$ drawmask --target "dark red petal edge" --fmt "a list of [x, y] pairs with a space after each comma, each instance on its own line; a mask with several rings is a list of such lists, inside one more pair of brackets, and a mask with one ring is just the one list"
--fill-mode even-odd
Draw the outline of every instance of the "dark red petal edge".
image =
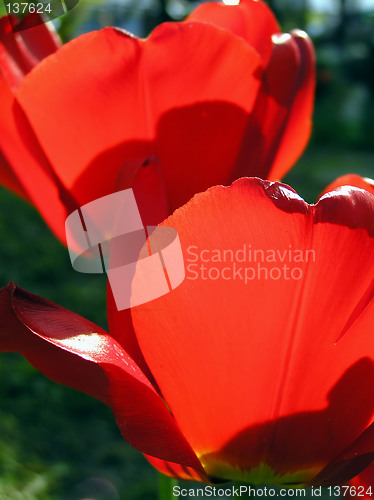
[[338, 457], [328, 464], [313, 480], [310, 485], [315, 486], [341, 485], [359, 474], [374, 461], [374, 422]]
[[0, 351], [13, 351], [21, 353], [37, 368], [49, 377], [56, 381], [84, 391], [106, 402], [111, 406], [123, 436], [133, 447], [144, 453], [203, 472], [200, 462], [180, 431], [163, 401], [138, 367], [117, 342], [112, 339], [104, 330], [80, 316], [53, 303], [21, 289], [12, 283], [0, 291]]

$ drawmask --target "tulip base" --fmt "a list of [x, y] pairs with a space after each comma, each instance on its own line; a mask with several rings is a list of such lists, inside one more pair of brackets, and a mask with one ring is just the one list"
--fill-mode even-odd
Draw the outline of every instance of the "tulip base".
[[302, 469], [296, 472], [291, 472], [287, 474], [282, 474], [274, 470], [266, 464], [261, 464], [251, 469], [245, 470], [218, 459], [209, 457], [209, 461], [203, 455], [200, 459], [206, 472], [209, 477], [220, 477], [228, 480], [241, 482], [255, 486], [264, 485], [263, 484], [289, 488], [304, 488], [315, 475], [320, 471], [321, 467], [312, 467], [309, 469]]

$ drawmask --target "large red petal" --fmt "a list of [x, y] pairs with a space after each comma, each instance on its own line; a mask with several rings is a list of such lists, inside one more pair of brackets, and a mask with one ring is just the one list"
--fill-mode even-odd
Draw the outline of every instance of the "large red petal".
[[102, 400], [111, 406], [123, 435], [130, 444], [141, 451], [164, 460], [180, 463], [187, 467], [201, 468], [198, 460], [178, 428], [164, 403], [143, 373], [117, 342], [112, 339], [104, 330], [76, 314], [46, 300], [29, 293], [11, 284], [1, 291], [0, 306], [1, 321], [0, 336], [0, 350], [21, 352], [35, 367], [54, 380], [86, 392]]
[[[288, 187], [255, 179], [242, 179], [229, 188], [215, 187], [196, 197], [163, 223], [178, 230], [186, 261], [186, 279], [177, 289], [150, 303], [132, 309], [133, 322], [141, 350], [174, 416], [211, 476], [244, 479], [254, 482], [302, 483], [313, 478], [327, 463], [344, 451], [374, 420], [374, 405], [371, 390], [374, 379], [373, 301], [374, 199], [369, 193], [352, 188], [328, 194], [315, 206], [309, 206]], [[273, 475], [261, 465], [265, 463], [273, 470]]]
[[313, 44], [305, 32], [295, 31], [290, 34], [273, 35], [273, 49], [271, 59], [263, 75], [262, 82], [253, 112], [249, 118], [236, 165], [231, 177], [232, 181], [242, 176], [249, 175], [274, 180], [280, 179], [294, 164], [306, 146], [311, 132], [311, 120], [314, 100], [315, 72], [314, 68], [315, 62]]
[[[108, 29], [84, 35], [63, 46], [57, 53], [49, 57], [24, 79], [18, 93], [18, 97], [43, 148], [57, 175], [77, 199], [87, 202], [96, 197], [118, 190], [117, 180], [121, 177], [122, 187], [130, 184], [135, 173], [132, 165], [150, 158], [160, 165], [170, 206], [179, 206], [195, 193], [215, 183], [227, 182], [240, 145], [240, 139], [245, 126], [246, 116], [252, 109], [259, 84], [257, 72], [260, 62], [258, 55], [245, 41], [223, 30], [201, 23], [175, 23], [160, 25], [147, 40], [140, 40], [118, 30]], [[173, 142], [177, 134], [178, 142]]]
[[259, 0], [241, 0], [239, 5], [226, 5], [222, 3], [214, 2], [208, 2], [200, 5], [187, 17], [186, 22], [196, 21], [209, 23], [228, 30], [232, 33], [245, 39], [260, 55], [264, 66], [266, 66], [271, 56], [272, 47], [271, 36], [280, 31], [279, 26], [275, 17], [269, 7], [263, 2]]
[[[62, 45], [56, 32], [50, 27], [50, 23], [47, 24], [43, 23], [30, 29], [23, 30], [17, 33], [13, 33], [11, 24], [7, 16], [0, 18], [0, 63], [6, 79], [13, 90], [17, 89], [26, 74], [43, 59], [57, 50]], [[33, 14], [28, 17], [32, 20], [40, 18], [39, 14]]]

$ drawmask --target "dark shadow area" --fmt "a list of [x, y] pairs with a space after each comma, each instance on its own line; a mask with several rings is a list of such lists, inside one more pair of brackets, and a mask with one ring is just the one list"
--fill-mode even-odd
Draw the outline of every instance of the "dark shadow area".
[[[343, 452], [347, 447], [357, 439], [371, 421], [374, 411], [374, 402], [371, 388], [374, 381], [374, 362], [368, 358], [363, 358], [348, 369], [329, 393], [327, 407], [319, 411], [298, 413], [244, 429], [238, 434], [218, 452], [204, 457], [204, 464], [211, 459], [225, 462], [241, 469], [248, 470], [265, 463], [277, 474], [284, 475], [295, 473], [301, 470], [316, 467], [321, 469]], [[340, 476], [336, 484], [342, 484], [342, 479], [349, 480], [349, 466], [345, 471], [348, 477], [344, 478]], [[334, 476], [330, 480], [334, 483]], [[363, 468], [368, 464], [364, 463]]]

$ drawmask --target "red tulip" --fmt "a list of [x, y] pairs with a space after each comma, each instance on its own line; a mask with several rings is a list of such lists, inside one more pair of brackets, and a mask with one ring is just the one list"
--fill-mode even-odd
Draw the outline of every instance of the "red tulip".
[[314, 84], [314, 55], [312, 45], [306, 34], [298, 31], [278, 36], [279, 27], [269, 8], [258, 0], [242, 0], [239, 6], [225, 6], [212, 3], [200, 7], [185, 23], [168, 23], [161, 25], [144, 41], [120, 30], [110, 28], [80, 36], [45, 59], [25, 76], [14, 96], [4, 76], [1, 83], [3, 108], [0, 125], [4, 155], [0, 175], [3, 184], [24, 194], [38, 209], [57, 236], [65, 242], [64, 223], [67, 215], [79, 206], [105, 195], [130, 187], [134, 189], [145, 225], [158, 222], [197, 193], [215, 184], [227, 184], [246, 173], [276, 180], [289, 169], [305, 147], [310, 131]]
[[[316, 205], [309, 205], [287, 186], [254, 178], [237, 180], [231, 187], [214, 187], [195, 197], [161, 224], [177, 229], [185, 259], [186, 277], [183, 283], [169, 294], [125, 312], [118, 312], [110, 301], [108, 307], [110, 334], [75, 314], [11, 285], [1, 292], [0, 350], [20, 352], [50, 378], [92, 394], [112, 407], [124, 437], [136, 448], [146, 454], [155, 467], [172, 476], [204, 480], [233, 479], [257, 484], [296, 485], [325, 485], [344, 484], [370, 464], [374, 458], [374, 401], [371, 393], [374, 380], [373, 298], [374, 196], [367, 191], [351, 187], [340, 188], [323, 196]], [[133, 350], [130, 359], [127, 346]]]

